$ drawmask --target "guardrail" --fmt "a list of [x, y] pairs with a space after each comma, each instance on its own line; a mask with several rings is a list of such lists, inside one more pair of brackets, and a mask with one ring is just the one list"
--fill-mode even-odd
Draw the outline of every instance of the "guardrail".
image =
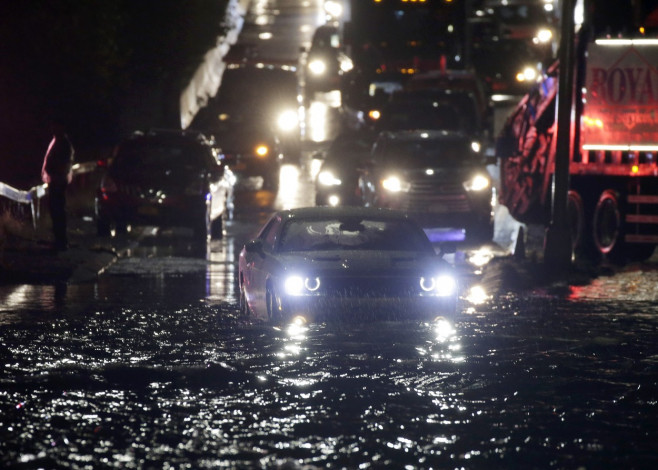
[[[48, 184], [43, 184], [35, 186], [28, 190], [19, 190], [5, 183], [0, 182], [0, 197], [4, 197], [18, 204], [26, 205], [30, 205], [30, 210], [33, 228], [37, 229], [37, 223], [40, 217], [40, 200], [47, 195]], [[72, 168], [73, 177], [92, 172], [96, 170], [97, 166], [96, 162], [75, 163]]]

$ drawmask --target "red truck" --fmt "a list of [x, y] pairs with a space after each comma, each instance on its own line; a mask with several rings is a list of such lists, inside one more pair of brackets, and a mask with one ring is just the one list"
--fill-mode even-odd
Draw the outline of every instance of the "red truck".
[[[569, 187], [567, 205], [574, 254], [617, 259], [643, 260], [651, 256], [658, 240], [658, 39], [601, 39], [586, 42], [575, 56], [575, 78], [569, 163]], [[508, 118], [497, 141], [496, 150], [501, 163], [500, 202], [508, 208], [511, 215], [520, 222], [547, 224], [550, 219], [557, 129], [555, 114], [559, 67], [556, 63], [548, 72], [547, 77], [526, 95]]]

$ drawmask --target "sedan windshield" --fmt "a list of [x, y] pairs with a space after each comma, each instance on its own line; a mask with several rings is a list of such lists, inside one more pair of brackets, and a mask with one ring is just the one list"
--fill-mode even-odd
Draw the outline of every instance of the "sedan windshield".
[[403, 220], [369, 219], [350, 218], [344, 219], [331, 218], [314, 220], [290, 220], [283, 229], [278, 250], [282, 252], [302, 251], [347, 250], [415, 251], [433, 253], [433, 248], [422, 230], [416, 228], [412, 223]]
[[442, 140], [420, 139], [411, 141], [393, 141], [388, 143], [375, 156], [376, 162], [388, 166], [392, 165], [410, 168], [431, 167], [457, 167], [470, 166], [477, 163], [477, 154], [472, 150], [470, 141], [461, 139]]

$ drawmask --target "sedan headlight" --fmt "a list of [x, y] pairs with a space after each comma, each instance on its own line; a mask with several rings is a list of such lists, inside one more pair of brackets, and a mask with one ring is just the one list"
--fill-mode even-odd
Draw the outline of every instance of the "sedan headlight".
[[454, 277], [448, 274], [443, 274], [433, 277], [421, 277], [420, 284], [422, 291], [436, 295], [441, 297], [445, 297], [455, 295], [457, 291], [457, 283]]
[[488, 177], [481, 174], [478, 174], [463, 183], [464, 188], [468, 191], [482, 191], [490, 187], [490, 180]]
[[277, 125], [280, 130], [287, 132], [294, 130], [299, 124], [298, 120], [298, 116], [296, 112], [292, 110], [286, 110], [279, 115], [277, 121]]
[[308, 67], [311, 73], [315, 75], [322, 75], [326, 72], [327, 68], [327, 64], [323, 60], [319, 59], [314, 59], [309, 62]]
[[381, 182], [382, 187], [386, 190], [390, 192], [408, 192], [410, 188], [410, 184], [396, 176], [391, 176], [384, 178]]
[[329, 170], [322, 170], [318, 175], [318, 181], [320, 185], [327, 186], [338, 186], [342, 184], [342, 181], [334, 175], [334, 173]]
[[284, 282], [284, 287], [286, 294], [293, 296], [298, 296], [317, 291], [320, 286], [320, 279], [317, 277], [304, 277], [296, 275], [293, 275], [286, 278]]

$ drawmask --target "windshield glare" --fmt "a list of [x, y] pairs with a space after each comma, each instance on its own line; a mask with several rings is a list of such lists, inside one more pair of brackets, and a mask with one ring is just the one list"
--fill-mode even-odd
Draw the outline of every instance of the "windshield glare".
[[402, 220], [380, 220], [353, 218], [340, 219], [332, 218], [319, 220], [289, 220], [283, 229], [279, 245], [279, 252], [305, 251], [366, 250], [393, 251], [417, 251], [433, 253], [433, 249], [424, 233], [409, 222]]

